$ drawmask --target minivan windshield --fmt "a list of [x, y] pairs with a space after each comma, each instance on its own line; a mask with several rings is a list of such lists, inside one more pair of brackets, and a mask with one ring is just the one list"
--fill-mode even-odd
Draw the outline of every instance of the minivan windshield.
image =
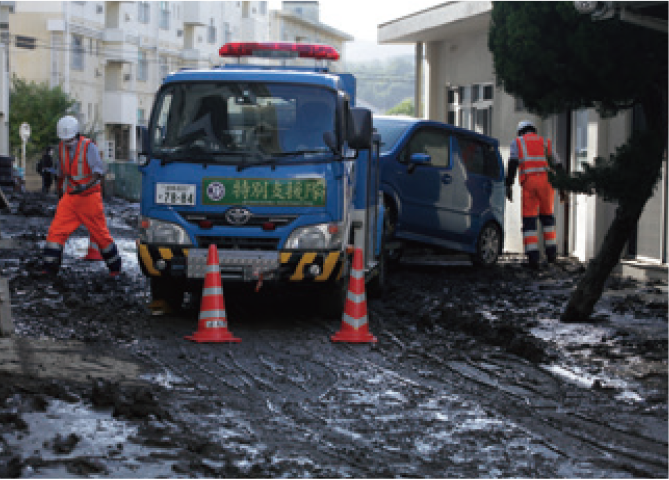
[[325, 131], [335, 133], [336, 93], [326, 88], [304, 85], [288, 84], [223, 82], [172, 83], [161, 90], [157, 98], [149, 130], [152, 156], [168, 161], [196, 161], [247, 164], [267, 160], [289, 159], [294, 161], [324, 157], [333, 153], [323, 139]]

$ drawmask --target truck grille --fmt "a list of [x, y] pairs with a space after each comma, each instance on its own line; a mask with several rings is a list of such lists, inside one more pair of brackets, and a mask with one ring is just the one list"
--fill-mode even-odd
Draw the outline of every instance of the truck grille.
[[[241, 226], [233, 225], [238, 228], [253, 227], [260, 227], [266, 223], [273, 223], [278, 228], [288, 225], [298, 217], [295, 215], [271, 215], [261, 214], [263, 215], [254, 214], [247, 223]], [[188, 213], [180, 212], [179, 214], [188, 222], [198, 226], [200, 221], [211, 221], [214, 226], [233, 226], [227, 220], [224, 213], [208, 213], [204, 214], [196, 213]]]
[[203, 236], [197, 236], [197, 241], [200, 248], [207, 248], [212, 244], [216, 245], [218, 249], [233, 250], [258, 250], [273, 251], [278, 250], [279, 239], [275, 238], [236, 237], [225, 237]]

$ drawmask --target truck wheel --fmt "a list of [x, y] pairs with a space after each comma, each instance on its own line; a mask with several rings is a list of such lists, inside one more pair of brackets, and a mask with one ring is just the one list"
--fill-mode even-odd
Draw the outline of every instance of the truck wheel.
[[319, 292], [318, 301], [319, 299], [319, 309], [322, 316], [326, 319], [336, 319], [341, 320], [343, 314], [348, 288], [348, 275], [328, 285], [324, 285]]
[[151, 294], [152, 300], [164, 300], [175, 312], [181, 310], [185, 291], [185, 287], [182, 283], [169, 278], [155, 277], [150, 277]]
[[318, 293], [318, 298], [320, 314], [326, 319], [334, 319], [341, 320], [344, 311], [344, 307], [348, 291], [348, 282], [352, 258], [348, 254], [344, 254], [345, 262], [342, 267], [342, 272], [339, 279], [320, 286]]
[[500, 248], [502, 239], [500, 230], [494, 223], [487, 223], [480, 231], [476, 247], [476, 253], [471, 255], [471, 259], [475, 266], [484, 267], [491, 267], [497, 263], [499, 256]]

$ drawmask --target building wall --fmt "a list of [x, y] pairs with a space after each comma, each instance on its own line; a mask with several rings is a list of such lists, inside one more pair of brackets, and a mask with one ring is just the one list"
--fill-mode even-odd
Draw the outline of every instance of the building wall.
[[[449, 88], [488, 82], [495, 83], [492, 55], [487, 46], [488, 33], [492, 3], [488, 2], [450, 2], [380, 25], [378, 36], [382, 43], [412, 43], [425, 42], [424, 86], [425, 117], [440, 121], [449, 121], [461, 127], [460, 118], [449, 118], [448, 93]], [[568, 112], [543, 119], [525, 112], [514, 98], [495, 85], [492, 104], [492, 121], [489, 134], [500, 141], [500, 149], [506, 167], [508, 162], [509, 146], [514, 138], [517, 124], [522, 120], [530, 120], [536, 124], [540, 134], [551, 139], [562, 161], [570, 166], [571, 171], [578, 171], [582, 162], [592, 164], [597, 156], [608, 158], [632, 133], [632, 115], [624, 112], [613, 118], [603, 119], [593, 110]], [[571, 194], [568, 203], [560, 204], [556, 194], [555, 207], [558, 236], [558, 247], [561, 254], [573, 255], [584, 261], [593, 258], [599, 250], [615, 215], [616, 206], [597, 197]], [[669, 248], [667, 240], [669, 173], [665, 164], [662, 180], [653, 197], [649, 201], [639, 223], [638, 254], [666, 263]], [[505, 247], [507, 251], [521, 253], [523, 249], [521, 227], [521, 189], [516, 180], [513, 193], [514, 202], [506, 204], [505, 227]]]

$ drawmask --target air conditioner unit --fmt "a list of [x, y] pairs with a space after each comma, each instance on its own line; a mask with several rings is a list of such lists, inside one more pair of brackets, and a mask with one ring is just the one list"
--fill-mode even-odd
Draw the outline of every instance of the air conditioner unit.
[[123, 80], [126, 81], [130, 81], [131, 79], [131, 74], [124, 74], [123, 76]]

